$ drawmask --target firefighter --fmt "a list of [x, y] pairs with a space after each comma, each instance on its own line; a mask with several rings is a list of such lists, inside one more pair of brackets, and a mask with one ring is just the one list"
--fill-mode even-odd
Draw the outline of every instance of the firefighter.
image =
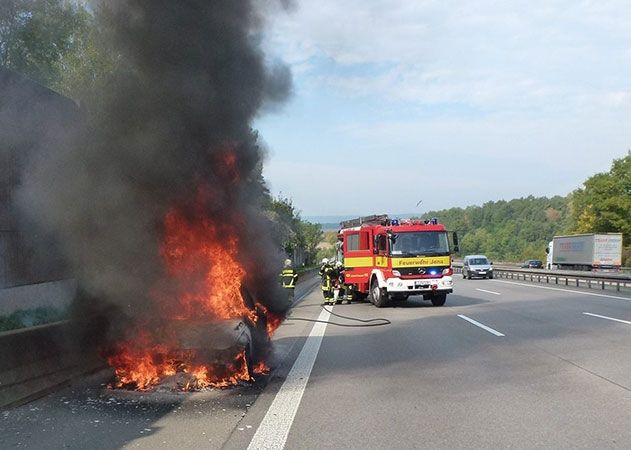
[[333, 287], [334, 291], [334, 303], [341, 303], [343, 298], [344, 292], [344, 277], [343, 273], [344, 269], [343, 265], [341, 261], [336, 261], [334, 268], [334, 283]]
[[280, 275], [281, 278], [282, 286], [287, 294], [289, 305], [293, 304], [295, 288], [298, 277], [298, 275], [292, 265], [291, 259], [286, 259], [284, 263], [284, 267]]
[[345, 278], [345, 268], [342, 263], [338, 261], [336, 264], [337, 273], [339, 281], [341, 300], [345, 300], [349, 305], [353, 299], [353, 284], [347, 284]]
[[321, 267], [319, 273], [321, 277], [321, 288], [323, 293], [324, 299], [324, 304], [333, 304], [336, 302], [333, 298], [333, 282], [335, 271], [334, 267], [330, 264], [328, 258], [323, 258], [321, 263]]

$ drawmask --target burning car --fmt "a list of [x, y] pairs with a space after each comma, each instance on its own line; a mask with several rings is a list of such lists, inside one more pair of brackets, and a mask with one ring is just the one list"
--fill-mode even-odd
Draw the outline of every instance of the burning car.
[[190, 390], [212, 387], [225, 387], [252, 380], [254, 375], [267, 371], [265, 360], [270, 349], [270, 336], [282, 321], [282, 314], [271, 311], [245, 287], [248, 280], [247, 272], [237, 258], [238, 242], [236, 235], [227, 240], [219, 240], [218, 225], [208, 219], [174, 209], [165, 218], [165, 238], [161, 253], [166, 270], [165, 286], [159, 286], [150, 294], [157, 313], [150, 319], [136, 324], [134, 329], [128, 332], [128, 338], [113, 343], [104, 353], [108, 362], [115, 370], [115, 379], [110, 387], [143, 390], [149, 390], [175, 377], [177, 389]]
[[[256, 376], [267, 373], [268, 368], [265, 362], [270, 348], [270, 328], [263, 308], [255, 303], [252, 310], [256, 315], [256, 320], [252, 321], [249, 317], [219, 320], [210, 320], [176, 319], [170, 322], [166, 333], [159, 340], [146, 330], [138, 332], [133, 340], [116, 342], [106, 353], [106, 359], [115, 371], [115, 378], [109, 387], [138, 390], [150, 390], [160, 385], [168, 385], [175, 390], [196, 390], [208, 387], [228, 387], [243, 382], [253, 381]], [[244, 288], [242, 295], [246, 304], [253, 300]]]

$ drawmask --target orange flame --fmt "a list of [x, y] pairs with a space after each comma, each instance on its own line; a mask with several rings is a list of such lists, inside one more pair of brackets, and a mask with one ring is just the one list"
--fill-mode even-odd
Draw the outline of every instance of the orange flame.
[[245, 317], [256, 323], [256, 312], [247, 308], [241, 294], [242, 283], [246, 272], [235, 259], [238, 248], [238, 239], [235, 235], [222, 238], [213, 223], [208, 218], [191, 223], [179, 210], [170, 210], [165, 219], [165, 227], [166, 239], [162, 250], [162, 254], [168, 273], [186, 293], [180, 296], [172, 314], [181, 319], [189, 319], [207, 317], [221, 320]]
[[270, 370], [269, 366], [263, 361], [261, 361], [253, 368], [252, 372], [255, 374], [269, 374]]
[[[236, 257], [239, 247], [238, 235], [228, 232], [205, 215], [203, 205], [208, 199], [208, 190], [201, 188], [194, 205], [185, 209], [173, 208], [165, 215], [164, 226], [165, 237], [160, 252], [168, 278], [176, 288], [177, 295], [170, 295], [156, 289], [152, 297], [163, 317], [166, 329], [151, 332], [149, 327], [139, 327], [134, 334], [133, 340], [117, 343], [107, 358], [109, 364], [115, 368], [116, 380], [111, 387], [149, 390], [167, 377], [178, 376], [180, 389], [189, 390], [211, 387], [227, 387], [243, 381], [252, 381], [250, 373], [266, 374], [270, 370], [263, 361], [249, 370], [245, 350], [235, 349], [233, 355], [224, 355], [223, 363], [203, 360], [196, 350], [182, 349], [174, 329], [174, 321], [184, 321], [244, 319], [254, 326], [259, 319], [259, 315], [264, 316], [268, 334], [272, 334], [282, 321], [282, 317], [272, 314], [259, 302], [253, 310], [247, 307], [241, 292], [247, 273]], [[229, 178], [234, 182], [238, 181], [235, 154], [225, 153], [223, 159]]]
[[283, 320], [282, 316], [271, 313], [268, 308], [261, 304], [257, 302], [256, 306], [262, 311], [264, 316], [266, 317], [267, 323], [266, 329], [268, 336], [272, 336], [278, 327], [282, 324]]

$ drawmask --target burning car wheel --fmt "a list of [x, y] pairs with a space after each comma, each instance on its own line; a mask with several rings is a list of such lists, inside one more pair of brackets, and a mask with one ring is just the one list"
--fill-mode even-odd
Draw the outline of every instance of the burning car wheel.
[[375, 306], [379, 307], [383, 307], [387, 305], [388, 301], [388, 297], [386, 292], [384, 288], [380, 288], [377, 278], [373, 278], [371, 285], [371, 301]]
[[252, 330], [252, 339], [249, 346], [249, 355], [246, 354], [249, 372], [252, 376], [257, 375], [257, 368], [268, 358], [271, 346], [270, 342], [270, 338], [266, 330], [267, 324], [265, 320], [260, 320]]

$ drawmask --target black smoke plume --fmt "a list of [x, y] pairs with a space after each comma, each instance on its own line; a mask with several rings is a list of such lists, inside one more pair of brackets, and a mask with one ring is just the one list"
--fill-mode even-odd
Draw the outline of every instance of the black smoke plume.
[[[28, 218], [57, 237], [82, 287], [84, 302], [93, 309], [116, 310], [132, 321], [146, 318], [153, 310], [147, 294], [157, 286], [164, 286], [164, 271], [159, 252], [166, 213], [175, 206], [184, 207], [195, 199], [201, 185], [206, 193], [204, 203], [205, 213], [221, 225], [217, 233], [238, 233], [240, 245], [239, 256], [248, 273], [248, 287], [252, 296], [275, 312], [285, 309], [277, 286], [278, 246], [270, 240], [269, 224], [260, 213], [265, 188], [260, 174], [263, 154], [251, 123], [262, 110], [282, 104], [291, 91], [291, 74], [285, 65], [267, 63], [261, 47], [263, 20], [253, 0], [103, 0], [94, 8], [107, 48], [116, 54], [116, 67], [99, 96], [98, 105], [90, 105], [89, 127], [79, 130], [75, 145], [41, 149], [30, 156], [18, 197], [21, 209]], [[227, 147], [236, 154], [235, 168], [226, 168], [221, 159]]]

